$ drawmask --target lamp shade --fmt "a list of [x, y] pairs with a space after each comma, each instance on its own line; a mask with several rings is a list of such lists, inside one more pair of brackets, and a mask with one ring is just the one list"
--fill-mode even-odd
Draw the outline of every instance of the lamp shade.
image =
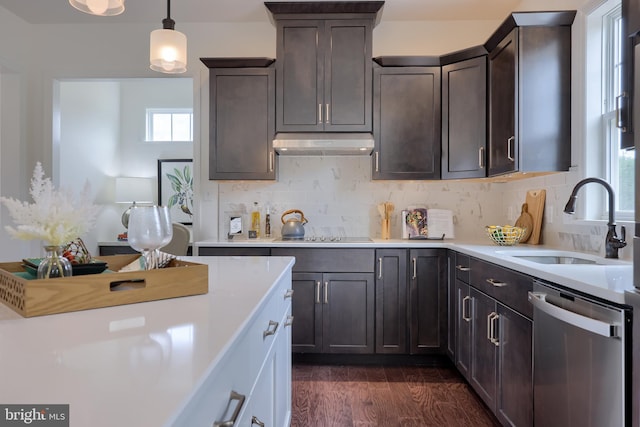
[[173, 74], [186, 72], [187, 58], [187, 40], [185, 35], [178, 31], [171, 29], [159, 29], [151, 32], [150, 37], [150, 68], [155, 71]]
[[115, 198], [116, 203], [126, 203], [130, 204], [135, 203], [153, 203], [153, 178], [123, 177], [117, 177], [115, 183]]
[[124, 0], [69, 0], [69, 3], [75, 8], [85, 13], [100, 16], [113, 16], [121, 14], [125, 9], [124, 4]]

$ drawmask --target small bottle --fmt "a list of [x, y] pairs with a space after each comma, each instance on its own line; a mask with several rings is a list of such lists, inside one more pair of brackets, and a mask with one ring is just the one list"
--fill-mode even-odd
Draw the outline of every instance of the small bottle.
[[253, 210], [251, 214], [251, 224], [250, 231], [256, 232], [255, 233], [255, 238], [259, 238], [260, 236], [261, 219], [260, 208], [258, 202], [254, 202], [254, 205]]
[[266, 209], [265, 220], [265, 237], [270, 237], [271, 235], [270, 213], [270, 209], [268, 205]]

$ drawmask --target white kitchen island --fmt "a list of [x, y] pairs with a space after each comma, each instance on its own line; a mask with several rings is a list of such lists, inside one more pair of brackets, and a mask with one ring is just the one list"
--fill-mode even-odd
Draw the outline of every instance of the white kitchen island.
[[212, 426], [216, 421], [229, 421], [241, 399], [230, 399], [232, 390], [245, 398], [237, 415], [238, 422], [256, 417], [267, 425], [289, 426], [291, 410], [291, 270], [295, 259], [286, 257], [184, 257], [188, 261], [209, 264], [209, 294], [24, 319], [0, 303], [0, 404], [70, 404], [70, 426], [80, 427], [91, 426]]

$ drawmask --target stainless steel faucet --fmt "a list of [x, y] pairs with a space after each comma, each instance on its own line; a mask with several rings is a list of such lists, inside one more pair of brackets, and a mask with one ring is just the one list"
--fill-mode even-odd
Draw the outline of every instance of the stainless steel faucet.
[[575, 211], [575, 202], [576, 204], [578, 190], [584, 185], [591, 182], [598, 183], [605, 187], [608, 193], [608, 210], [609, 217], [607, 226], [608, 230], [605, 240], [605, 258], [618, 258], [618, 249], [625, 247], [627, 242], [625, 241], [626, 233], [625, 226], [621, 226], [621, 237], [617, 238], [616, 225], [614, 219], [615, 206], [614, 199], [614, 190], [607, 182], [599, 178], [592, 178], [594, 177], [584, 179], [578, 182], [573, 189], [572, 193], [563, 211], [568, 214], [573, 214]]

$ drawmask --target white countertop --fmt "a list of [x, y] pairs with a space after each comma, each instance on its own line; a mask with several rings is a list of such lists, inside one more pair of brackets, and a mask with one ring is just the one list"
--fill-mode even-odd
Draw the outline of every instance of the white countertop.
[[[555, 265], [541, 264], [508, 256], [509, 252], [523, 251], [542, 251], [557, 250], [557, 248], [541, 245], [531, 245], [523, 244], [512, 246], [500, 246], [478, 242], [466, 242], [460, 239], [450, 240], [439, 240], [373, 239], [369, 242], [359, 243], [346, 243], [285, 241], [270, 239], [245, 239], [226, 241], [201, 241], [193, 244], [197, 247], [284, 247], [330, 248], [332, 247], [351, 248], [443, 248], [458, 251], [544, 280], [612, 302], [620, 304], [625, 304], [625, 291], [634, 290], [632, 262], [619, 260], [616, 265], [605, 265], [571, 264]], [[602, 257], [584, 254], [595, 259]]]
[[182, 408], [209, 369], [223, 354], [244, 325], [251, 321], [260, 303], [268, 297], [273, 286], [295, 263], [291, 257], [183, 257], [189, 261], [209, 264], [209, 294], [24, 319], [0, 303], [0, 403], [5, 404], [70, 404], [70, 426], [161, 426]]

